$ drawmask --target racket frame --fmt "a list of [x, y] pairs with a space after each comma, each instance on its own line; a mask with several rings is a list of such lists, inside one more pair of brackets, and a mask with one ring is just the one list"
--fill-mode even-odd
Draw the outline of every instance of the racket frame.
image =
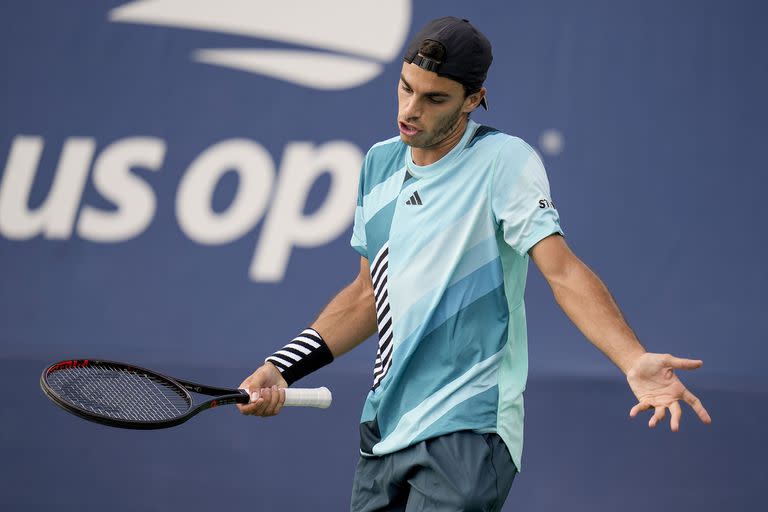
[[[97, 359], [73, 359], [59, 362], [51, 365], [43, 370], [40, 380], [40, 385], [43, 391], [53, 402], [67, 411], [84, 419], [112, 427], [146, 430], [167, 428], [179, 425], [202, 411], [222, 405], [239, 403], [246, 404], [251, 400], [246, 390], [226, 388], [205, 385], [190, 381], [171, 377], [136, 365], [113, 361]], [[47, 379], [50, 374], [65, 368], [76, 368], [87, 367], [93, 365], [110, 365], [131, 371], [137, 371], [169, 382], [185, 394], [191, 405], [188, 411], [176, 417], [165, 420], [156, 421], [122, 420], [83, 409], [63, 399], [49, 386]], [[196, 405], [190, 392], [213, 397]]]

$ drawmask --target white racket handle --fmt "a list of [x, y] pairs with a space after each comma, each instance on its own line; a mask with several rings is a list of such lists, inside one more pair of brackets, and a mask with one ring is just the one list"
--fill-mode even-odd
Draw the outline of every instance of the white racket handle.
[[299, 406], [308, 407], [327, 408], [331, 405], [332, 399], [331, 391], [326, 387], [318, 388], [285, 388], [285, 406]]

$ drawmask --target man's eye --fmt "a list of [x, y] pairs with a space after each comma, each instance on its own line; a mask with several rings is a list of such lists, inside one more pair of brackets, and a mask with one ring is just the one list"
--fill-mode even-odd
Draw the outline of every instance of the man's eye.
[[404, 91], [409, 93], [413, 91], [408, 87], [404, 85], [401, 85], [401, 89]]
[[444, 100], [443, 99], [433, 98], [429, 98], [429, 101], [434, 104], [440, 104], [444, 102]]

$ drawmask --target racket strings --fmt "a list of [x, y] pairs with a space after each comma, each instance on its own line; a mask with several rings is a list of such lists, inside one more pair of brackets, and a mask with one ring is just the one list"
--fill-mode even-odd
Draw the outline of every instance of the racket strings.
[[[188, 409], [186, 401], [182, 404], [176, 404], [170, 399], [178, 396], [173, 388], [174, 394], [169, 396], [164, 387], [159, 387], [156, 382], [157, 379], [153, 379], [143, 373], [140, 378], [139, 375], [122, 368], [120, 370], [127, 380], [130, 385], [134, 395], [140, 398], [142, 404], [153, 403], [159, 410], [163, 417], [175, 417], [185, 412]], [[142, 416], [146, 416], [148, 420], [155, 420], [159, 418], [147, 416], [151, 411], [146, 411], [137, 407], [137, 402], [129, 402], [129, 397], [125, 395], [124, 399], [126, 403], [130, 403], [130, 407], [133, 412]], [[153, 389], [146, 387], [147, 382], [151, 385]]]
[[172, 383], [153, 375], [127, 368], [109, 365], [90, 365], [83, 367], [71, 367], [51, 372], [47, 377], [48, 386], [63, 400], [83, 410], [119, 420], [138, 421], [161, 421], [179, 417], [188, 411], [191, 405], [191, 401], [185, 392]]

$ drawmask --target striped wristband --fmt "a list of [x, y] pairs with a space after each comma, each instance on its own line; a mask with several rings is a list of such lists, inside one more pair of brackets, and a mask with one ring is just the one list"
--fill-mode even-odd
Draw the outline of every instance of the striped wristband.
[[289, 385], [333, 361], [333, 356], [330, 350], [318, 332], [311, 328], [307, 328], [287, 345], [270, 356], [266, 358], [265, 362], [269, 362], [275, 365]]

